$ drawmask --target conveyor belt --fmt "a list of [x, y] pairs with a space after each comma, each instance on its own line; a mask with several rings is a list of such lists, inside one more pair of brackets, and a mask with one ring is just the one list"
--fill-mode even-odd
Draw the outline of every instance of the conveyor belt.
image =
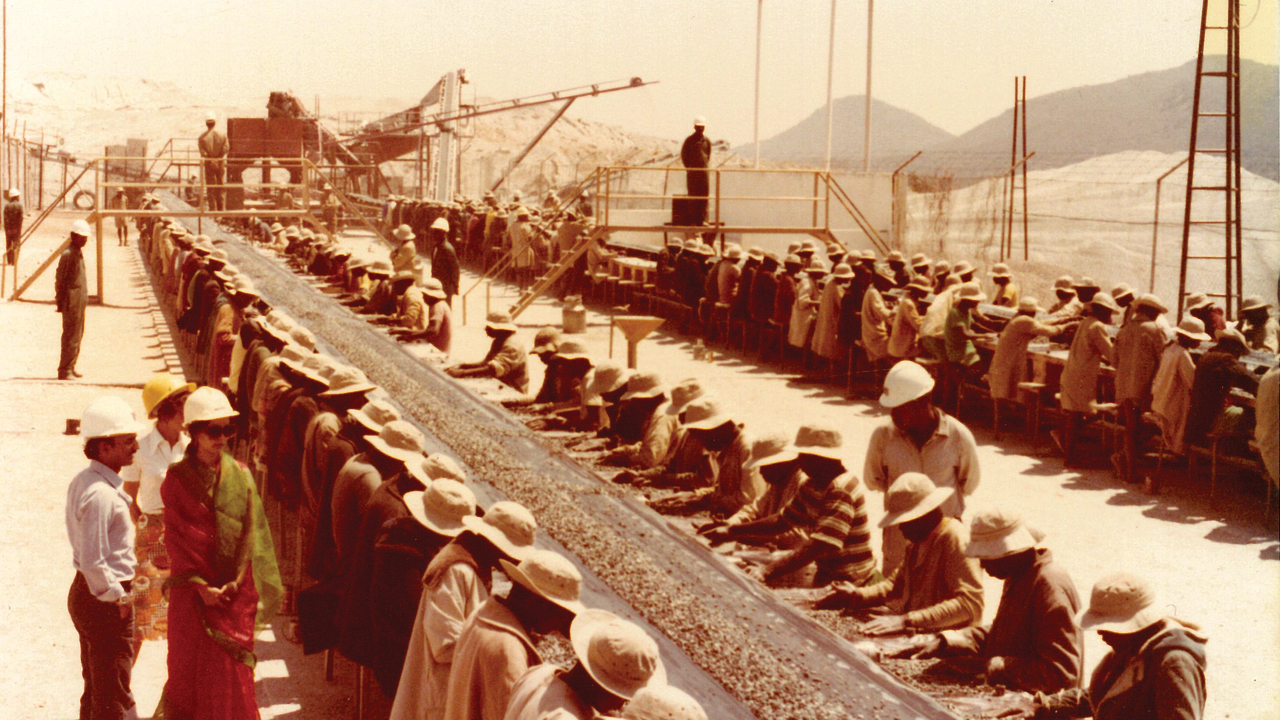
[[[231, 263], [254, 280], [265, 301], [288, 312], [314, 332], [326, 350], [361, 369], [392, 396], [427, 434], [433, 451], [447, 452], [462, 461], [482, 502], [510, 498], [527, 506], [537, 516], [545, 545], [575, 559], [584, 575], [583, 599], [589, 606], [602, 607], [647, 626], [658, 641], [672, 682], [699, 698], [712, 719], [758, 718], [765, 720], [825, 718], [940, 719], [955, 717], [936, 701], [898, 682], [852, 646], [736, 570], [625, 491], [609, 485], [564, 454], [551, 451], [514, 417], [407, 352], [396, 342], [256, 249], [206, 225], [206, 233], [223, 242]], [[186, 205], [169, 196], [161, 199], [175, 210]]]

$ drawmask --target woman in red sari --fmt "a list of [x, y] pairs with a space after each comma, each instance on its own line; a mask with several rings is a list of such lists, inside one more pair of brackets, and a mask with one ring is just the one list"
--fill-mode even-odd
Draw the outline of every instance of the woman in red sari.
[[222, 392], [206, 387], [195, 390], [185, 403], [184, 418], [191, 441], [184, 458], [170, 467], [160, 491], [165, 505], [166, 547], [171, 564], [168, 646], [168, 678], [156, 717], [168, 720], [254, 720], [259, 718], [254, 685], [254, 637], [256, 629], [265, 625], [278, 607], [282, 591], [271, 535], [250, 473], [225, 450], [237, 415]]

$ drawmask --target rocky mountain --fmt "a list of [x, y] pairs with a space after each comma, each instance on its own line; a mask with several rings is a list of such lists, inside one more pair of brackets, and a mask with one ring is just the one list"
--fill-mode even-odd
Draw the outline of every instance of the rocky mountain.
[[[952, 139], [952, 135], [915, 114], [872, 97], [872, 131], [873, 167], [880, 168], [904, 156], [908, 156], [923, 147], [931, 147]], [[826, 113], [823, 105], [798, 124], [760, 143], [762, 160], [809, 165], [821, 165], [825, 162], [826, 142]], [[833, 104], [833, 163], [846, 167], [861, 168], [864, 132], [865, 95], [855, 95], [836, 99]], [[754, 142], [733, 149], [740, 155], [750, 158], [754, 153]]]
[[[1060, 167], [1092, 158], [1127, 151], [1153, 151], [1185, 155], [1188, 149], [1194, 88], [1195, 61], [1174, 68], [1137, 75], [1110, 83], [1079, 87], [1027, 99], [1028, 148], [1037, 153], [1031, 164], [1037, 169]], [[1241, 139], [1243, 168], [1263, 177], [1280, 180], [1280, 102], [1277, 97], [1278, 67], [1242, 60], [1241, 75]], [[1012, 108], [961, 135], [933, 146], [911, 168], [918, 173], [934, 171], [974, 176], [1001, 172], [1009, 163]], [[1221, 78], [1207, 77], [1203, 84], [1202, 111], [1221, 111], [1224, 84]], [[1201, 119], [1201, 147], [1222, 147], [1222, 120]], [[1223, 65], [1223, 58], [1206, 58], [1206, 67]]]

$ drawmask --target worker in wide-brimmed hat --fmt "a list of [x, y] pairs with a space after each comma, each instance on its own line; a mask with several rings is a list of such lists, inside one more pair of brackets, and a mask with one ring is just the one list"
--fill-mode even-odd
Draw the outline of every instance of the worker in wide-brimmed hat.
[[1182, 718], [1196, 720], [1203, 718], [1206, 698], [1206, 638], [1198, 626], [1167, 613], [1150, 583], [1137, 575], [1121, 572], [1103, 577], [1093, 587], [1088, 610], [1079, 617], [1084, 630], [1095, 630], [1111, 648], [1098, 664], [1086, 689], [1069, 688], [1052, 694], [1038, 693], [1023, 698], [1003, 716], [1022, 718], [1092, 717], [1096, 720], [1129, 720], [1133, 718]]
[[[422, 578], [423, 587], [417, 592], [416, 611], [398, 684], [391, 694], [394, 698], [391, 718], [423, 718], [440, 717], [446, 695], [453, 651], [460, 630], [467, 617], [489, 597], [490, 577], [500, 558], [513, 558], [518, 551], [511, 547], [518, 541], [525, 545], [532, 543], [536, 522], [527, 510], [515, 503], [497, 503], [492, 510], [498, 514], [491, 523], [476, 517], [477, 504], [473, 492], [460, 482], [444, 479], [430, 483], [426, 490], [406, 493], [404, 500], [418, 525], [433, 536], [445, 538], [447, 544], [430, 559]], [[500, 539], [497, 544], [472, 528], [471, 520]]]
[[398, 244], [391, 252], [390, 259], [394, 273], [411, 272], [416, 272], [418, 255], [416, 246], [414, 242], [416, 235], [408, 224], [402, 224], [393, 232], [392, 237]]
[[1229, 327], [1216, 333], [1216, 342], [1197, 362], [1191, 392], [1185, 441], [1190, 444], [1204, 444], [1211, 438], [1229, 438], [1233, 436], [1240, 442], [1250, 426], [1250, 414], [1244, 408], [1229, 401], [1231, 390], [1236, 388], [1255, 396], [1258, 389], [1258, 377], [1252, 373], [1240, 362], [1240, 358], [1248, 354], [1247, 340], [1239, 330]]
[[568, 638], [575, 618], [588, 610], [579, 600], [582, 581], [581, 575], [572, 563], [554, 551], [534, 550], [516, 563], [500, 560], [503, 571], [513, 582], [507, 596], [491, 595], [464, 623], [454, 650], [443, 717], [476, 720], [499, 720], [505, 716], [515, 682], [530, 668], [543, 663], [532, 638], [555, 633]]
[[1102, 360], [1113, 358], [1113, 344], [1106, 328], [1119, 308], [1108, 293], [1098, 291], [1088, 304], [1089, 314], [1077, 328], [1061, 377], [1059, 399], [1063, 414], [1062, 427], [1051, 434], [1063, 454], [1068, 467], [1076, 462], [1075, 449], [1076, 433], [1084, 417], [1096, 413], [1097, 383]]
[[[885, 378], [880, 405], [890, 410], [890, 417], [880, 422], [873, 430], [869, 439], [863, 474], [867, 487], [884, 493], [903, 473], [922, 472], [938, 487], [955, 489], [955, 493], [944, 501], [943, 511], [948, 517], [959, 518], [963, 515], [965, 498], [973, 494], [981, 481], [981, 471], [975, 442], [971, 431], [962, 423], [933, 404], [934, 379], [925, 368], [913, 361], [901, 361], [891, 368]], [[904, 548], [902, 534], [894, 529], [887, 529], [882, 538], [883, 572], [887, 575], [894, 571], [903, 558]]]
[[988, 575], [1003, 582], [1000, 605], [992, 624], [917, 635], [908, 646], [892, 653], [894, 657], [944, 657], [947, 670], [973, 676], [983, 676], [987, 683], [1029, 692], [1051, 693], [1079, 686], [1083, 668], [1083, 635], [1077, 618], [1082, 604], [1070, 575], [1054, 561], [1052, 553], [1041, 544], [1044, 536], [1015, 513], [1000, 509], [984, 509], [973, 515], [965, 555], [976, 560]]
[[501, 312], [489, 313], [484, 332], [491, 338], [491, 345], [484, 358], [478, 362], [457, 364], [446, 368], [445, 372], [454, 377], [494, 377], [522, 394], [528, 390], [528, 379], [527, 356], [524, 346], [515, 337], [517, 329], [509, 314]]
[[1012, 274], [1007, 263], [996, 263], [989, 274], [996, 289], [991, 301], [992, 304], [999, 307], [1016, 308], [1020, 297], [1020, 289], [1013, 281]]
[[423, 322], [419, 328], [404, 323], [391, 331], [400, 340], [406, 342], [426, 341], [447, 356], [451, 351], [452, 328], [452, 314], [443, 285], [439, 279], [432, 277], [423, 282], [421, 287], [415, 288], [422, 303], [420, 310], [423, 314]]
[[706, 469], [706, 450], [695, 435], [688, 433], [688, 425], [718, 413], [709, 406], [693, 407], [696, 401], [711, 398], [698, 378], [686, 378], [670, 388], [670, 401], [666, 404], [664, 412], [678, 420], [674, 430], [667, 454], [658, 464], [650, 468], [637, 470], [624, 470], [613, 478], [614, 482], [648, 484], [685, 489], [691, 486], [698, 474]]
[[1122, 448], [1110, 458], [1120, 480], [1131, 483], [1139, 482], [1134, 465], [1138, 455], [1139, 433], [1142, 423], [1142, 415], [1149, 407], [1152, 391], [1152, 385], [1166, 341], [1165, 334], [1156, 320], [1169, 310], [1154, 294], [1146, 293], [1132, 303], [1132, 319], [1121, 327], [1116, 336], [1111, 362], [1115, 367], [1115, 400], [1119, 405], [1120, 420], [1124, 427]]
[[765, 565], [752, 567], [751, 573], [768, 584], [786, 587], [821, 587], [834, 583], [861, 586], [876, 579], [875, 561], [870, 546], [870, 532], [863, 485], [844, 465], [842, 435], [833, 428], [814, 424], [802, 426], [792, 449], [796, 454], [796, 461], [807, 478], [780, 513], [754, 521], [725, 526], [705, 534], [711, 541], [734, 540], [757, 545], [768, 545], [781, 533], [796, 530], [805, 534], [805, 539], [792, 548], [771, 554]]
[[711, 462], [703, 462], [692, 473], [664, 475], [650, 480], [652, 485], [681, 487], [683, 492], [649, 503], [659, 513], [685, 515], [707, 512], [714, 518], [728, 517], [763, 494], [766, 488], [765, 483], [749, 464], [751, 459], [751, 447], [744, 433], [744, 426], [727, 414], [714, 398], [704, 397], [690, 403], [684, 413], [683, 430], [687, 443], [702, 448]]
[[555, 374], [555, 381], [559, 389], [556, 399], [546, 402], [529, 404], [527, 412], [541, 416], [526, 423], [531, 429], [570, 429], [577, 430], [591, 424], [588, 415], [592, 414], [587, 402], [591, 377], [595, 364], [584, 343], [578, 339], [569, 338], [558, 341], [556, 353], [549, 359], [547, 371]]
[[1028, 345], [1038, 337], [1049, 338], [1061, 333], [1061, 327], [1038, 320], [1037, 315], [1042, 312], [1035, 298], [1021, 297], [1014, 316], [1000, 333], [987, 373], [987, 383], [993, 398], [997, 400], [1017, 400], [1019, 396], [1019, 384], [1026, 380]]
[[1070, 275], [1062, 275], [1055, 280], [1053, 286], [1056, 299], [1046, 311], [1048, 315], [1063, 318], [1077, 316], [1083, 304], [1077, 297], [1073, 286], [1074, 282]]
[[930, 283], [925, 275], [914, 275], [906, 286], [906, 297], [901, 298], [893, 309], [888, 324], [890, 330], [887, 350], [889, 356], [897, 360], [916, 358], [919, 353], [918, 341], [924, 313], [929, 309], [926, 299], [930, 292]]
[[658, 373], [651, 372], [637, 372], [628, 379], [626, 392], [620, 398], [620, 408], [615, 437], [619, 445], [603, 457], [603, 462], [640, 470], [652, 468], [661, 463], [668, 453], [679, 422], [677, 417], [667, 414], [665, 408], [668, 398], [667, 389]]
[[938, 488], [924, 473], [910, 472], [899, 476], [885, 495], [885, 516], [879, 523], [881, 528], [899, 526], [909, 544], [903, 564], [885, 580], [867, 587], [839, 584], [826, 596], [814, 603], [819, 607], [836, 607], [853, 610], [883, 606], [888, 612], [869, 621], [863, 628], [868, 635], [886, 635], [907, 632], [933, 632], [967, 627], [981, 620], [984, 600], [976, 562], [964, 554], [970, 537], [962, 522], [945, 514], [941, 506], [954, 495], [954, 488]]
[[[780, 513], [797, 491], [806, 478], [798, 462], [799, 456], [794, 439], [778, 432], [754, 439], [751, 445], [751, 457], [745, 467], [746, 471], [757, 474], [765, 487], [764, 493], [751, 502], [746, 504], [726, 519], [721, 520], [715, 519], [698, 527], [698, 534], [708, 535], [724, 526], [740, 525], [770, 517]], [[802, 542], [807, 535], [796, 528], [778, 534], [768, 541], [768, 547], [775, 549], [793, 548]], [[803, 428], [794, 436], [802, 441], [813, 435]]]
[[626, 392], [628, 380], [635, 372], [612, 360], [604, 360], [597, 364], [587, 385], [584, 402], [587, 407], [586, 426], [597, 431], [599, 435], [606, 437], [614, 434], [614, 429], [621, 407], [620, 398]]
[[[1164, 348], [1152, 385], [1152, 412], [1161, 431], [1164, 445], [1173, 453], [1181, 455], [1185, 449], [1184, 441], [1196, 364], [1191, 352], [1212, 339], [1205, 331], [1203, 321], [1188, 314], [1179, 324], [1175, 332], [1174, 341]], [[1147, 486], [1148, 492], [1155, 492], [1159, 489], [1154, 486]]]
[[553, 717], [565, 720], [588, 720], [617, 712], [638, 693], [650, 688], [665, 687], [666, 673], [655, 642], [643, 629], [604, 610], [590, 609], [576, 617], [570, 629], [570, 639], [577, 662], [567, 671], [554, 664], [547, 663], [530, 669], [515, 683], [504, 720], [540, 720]]
[[1241, 304], [1236, 328], [1245, 336], [1248, 347], [1252, 350], [1275, 354], [1280, 353], [1280, 324], [1272, 314], [1270, 306], [1258, 295], [1245, 297]]

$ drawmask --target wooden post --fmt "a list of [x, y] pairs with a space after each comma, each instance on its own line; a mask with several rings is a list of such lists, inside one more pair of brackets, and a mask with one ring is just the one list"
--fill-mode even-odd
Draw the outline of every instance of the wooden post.
[[103, 190], [101, 181], [96, 183], [94, 195], [96, 199], [94, 215], [95, 220], [96, 240], [96, 281], [98, 304], [105, 306], [103, 248], [103, 223], [102, 216], [98, 209], [105, 207], [102, 196]]
[[38, 203], [37, 210], [43, 210], [43, 175], [45, 148], [45, 138], [43, 128], [41, 134], [40, 146], [38, 152], [38, 186], [37, 193]]
[[66, 196], [68, 177], [68, 163], [65, 155], [62, 159], [62, 204], [65, 209], [66, 203]]

